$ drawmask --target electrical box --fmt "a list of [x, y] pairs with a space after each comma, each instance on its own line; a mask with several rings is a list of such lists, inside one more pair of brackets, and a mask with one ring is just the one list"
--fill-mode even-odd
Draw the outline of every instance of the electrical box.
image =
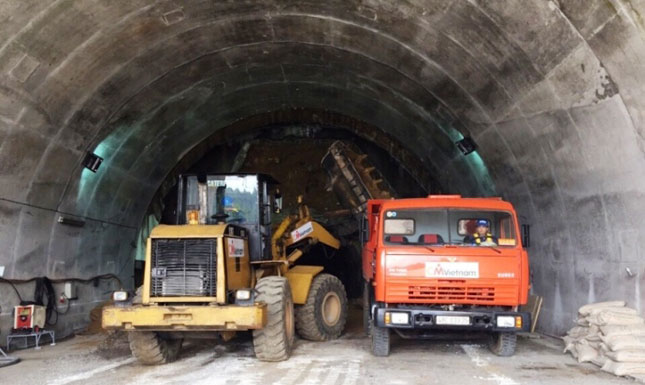
[[44, 306], [32, 305], [27, 305], [23, 306], [14, 306], [14, 330], [36, 330], [44, 328], [46, 320], [46, 310]]
[[76, 285], [72, 282], [65, 282], [64, 284], [64, 288], [63, 292], [64, 296], [68, 299], [76, 299], [77, 297]]

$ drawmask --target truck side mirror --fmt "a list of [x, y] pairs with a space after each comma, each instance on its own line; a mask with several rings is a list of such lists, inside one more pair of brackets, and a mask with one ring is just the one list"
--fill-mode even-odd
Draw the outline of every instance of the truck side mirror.
[[527, 248], [530, 247], [530, 225], [526, 224], [522, 224], [524, 225], [521, 225], [522, 233], [522, 245]]

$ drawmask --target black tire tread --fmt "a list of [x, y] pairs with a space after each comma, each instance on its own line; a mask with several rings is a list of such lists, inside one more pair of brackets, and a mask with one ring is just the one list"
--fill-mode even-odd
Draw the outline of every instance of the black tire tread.
[[505, 357], [509, 357], [514, 355], [516, 349], [517, 339], [517, 334], [513, 332], [501, 332], [497, 333], [494, 333], [489, 347], [491, 351], [498, 356]]
[[258, 302], [265, 302], [267, 305], [267, 323], [264, 328], [253, 331], [253, 340], [254, 350], [257, 358], [262, 361], [282, 361], [289, 358], [293, 345], [295, 332], [293, 330], [289, 339], [286, 329], [284, 303], [287, 302], [287, 306], [293, 306], [293, 302], [290, 287], [286, 277], [270, 276], [259, 279], [255, 289], [259, 292], [256, 298]]
[[372, 325], [371, 331], [372, 341], [372, 352], [374, 356], [381, 357], [385, 357], [389, 356], [390, 352], [391, 341], [391, 333], [390, 329], [376, 326]]
[[370, 283], [364, 280], [363, 294], [362, 303], [363, 327], [365, 336], [370, 337], [371, 335], [372, 321], [370, 311], [371, 313]]
[[[343, 331], [347, 320], [348, 306], [348, 302], [345, 288], [340, 279], [333, 275], [329, 274], [320, 274], [313, 279], [307, 298], [306, 303], [296, 309], [296, 329], [299, 335], [303, 338], [312, 341], [325, 341], [339, 338]], [[338, 323], [332, 328], [327, 327], [324, 323], [320, 309], [316, 307], [322, 304], [322, 297], [331, 290], [336, 291], [339, 296], [341, 303], [341, 313]]]
[[181, 340], [163, 340], [156, 332], [140, 331], [133, 331], [128, 333], [129, 346], [133, 356], [141, 363], [145, 365], [158, 365], [168, 363], [175, 360], [181, 347]]

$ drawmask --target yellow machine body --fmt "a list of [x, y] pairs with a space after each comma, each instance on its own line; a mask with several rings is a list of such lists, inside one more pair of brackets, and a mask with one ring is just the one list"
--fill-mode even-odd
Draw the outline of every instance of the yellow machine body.
[[[170, 331], [232, 331], [256, 329], [262, 328], [266, 323], [266, 304], [258, 303], [247, 306], [227, 304], [225, 291], [252, 287], [254, 278], [250, 266], [248, 240], [244, 237], [229, 235], [233, 233], [229, 225], [159, 225], [153, 229], [147, 243], [143, 290], [141, 294], [141, 303], [125, 307], [110, 306], [103, 309], [102, 326], [107, 329]], [[151, 277], [151, 248], [153, 239], [194, 239], [197, 238], [217, 239], [216, 297], [199, 296], [163, 297], [150, 297]], [[243, 251], [234, 256], [230, 249], [225, 247], [233, 238], [243, 243]]]
[[[260, 277], [280, 274], [288, 279], [295, 304], [305, 304], [314, 277], [324, 270], [322, 266], [295, 265], [296, 260], [305, 253], [309, 247], [320, 242], [335, 249], [340, 248], [340, 242], [322, 226], [311, 219], [309, 211], [299, 198], [300, 207], [298, 214], [287, 216], [272, 234], [271, 245], [272, 260], [251, 262], [248, 234], [234, 235], [235, 225], [227, 224], [208, 225], [202, 224], [174, 225], [160, 225], [155, 227], [148, 238], [141, 303], [122, 306], [109, 306], [104, 308], [102, 322], [104, 329], [163, 331], [237, 331], [263, 328], [266, 323], [266, 304], [258, 303], [239, 305], [229, 303], [228, 294], [237, 289], [253, 288]], [[216, 239], [216, 296], [151, 296], [152, 245], [154, 239], [194, 239], [199, 238]], [[232, 249], [228, 246], [233, 243], [239, 245]], [[243, 245], [243, 252], [238, 246]]]

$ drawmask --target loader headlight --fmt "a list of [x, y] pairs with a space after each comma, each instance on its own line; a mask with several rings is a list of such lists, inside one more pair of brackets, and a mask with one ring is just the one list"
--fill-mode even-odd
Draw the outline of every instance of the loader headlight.
[[128, 298], [128, 293], [125, 291], [115, 291], [114, 293], [113, 291], [112, 297], [114, 302], [122, 302], [127, 300]]
[[250, 300], [251, 296], [251, 290], [249, 289], [240, 289], [242, 290], [237, 290], [235, 293], [235, 297], [236, 301], [246, 301]]

